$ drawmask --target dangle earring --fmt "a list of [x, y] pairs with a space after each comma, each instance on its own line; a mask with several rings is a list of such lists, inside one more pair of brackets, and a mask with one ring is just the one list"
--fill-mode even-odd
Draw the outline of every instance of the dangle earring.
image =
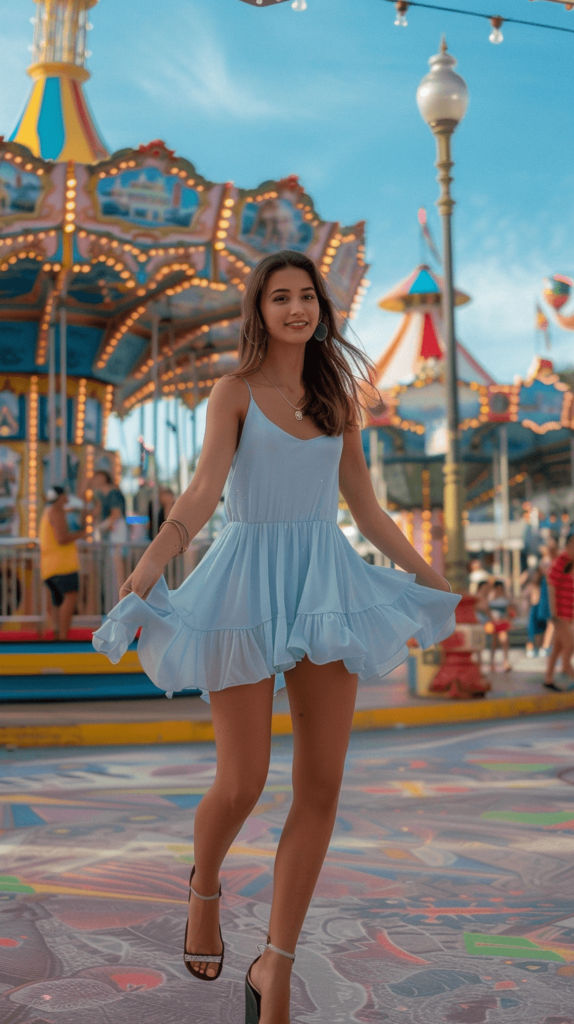
[[244, 320], [243, 325], [243, 329], [244, 335], [248, 343], [253, 346], [257, 343], [251, 339], [247, 331], [247, 323], [251, 322], [252, 318], [251, 315]]
[[318, 324], [313, 335], [314, 339], [320, 342], [324, 342], [326, 339], [329, 333], [327, 325], [320, 319]]

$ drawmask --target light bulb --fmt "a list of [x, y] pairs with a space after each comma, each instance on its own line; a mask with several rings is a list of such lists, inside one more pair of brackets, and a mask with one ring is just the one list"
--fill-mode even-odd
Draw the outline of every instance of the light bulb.
[[490, 19], [492, 30], [489, 36], [489, 41], [493, 44], [497, 45], [503, 42], [504, 38], [501, 28], [503, 23], [503, 19], [499, 17], [494, 17]]
[[307, 5], [306, 0], [293, 0], [292, 9], [296, 11], [303, 11], [307, 9]]
[[408, 27], [407, 15], [408, 7], [406, 0], [398, 0], [395, 4], [397, 14], [394, 23], [395, 26]]

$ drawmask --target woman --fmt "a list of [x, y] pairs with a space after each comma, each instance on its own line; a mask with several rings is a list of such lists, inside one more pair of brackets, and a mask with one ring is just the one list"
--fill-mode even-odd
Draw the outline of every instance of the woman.
[[[262, 792], [268, 770], [274, 685], [287, 685], [294, 735], [293, 800], [277, 851], [268, 942], [246, 978], [247, 1020], [264, 1024], [288, 1024], [290, 979], [296, 944], [331, 837], [353, 716], [358, 674], [363, 679], [390, 671], [407, 656], [406, 641], [415, 635], [424, 647], [452, 633], [458, 595], [415, 551], [375, 499], [362, 449], [357, 386], [349, 364], [368, 369], [366, 358], [339, 333], [338, 318], [316, 266], [304, 255], [286, 251], [264, 258], [249, 278], [245, 299], [239, 370], [216, 383], [209, 402], [205, 440], [195, 477], [122, 590], [123, 599], [95, 637], [96, 646], [117, 660], [141, 624], [139, 649], [143, 667], [166, 691], [198, 685], [209, 694], [217, 749], [217, 778], [197, 809], [185, 953], [185, 964], [196, 979], [213, 980], [219, 976], [224, 952], [218, 921], [219, 873], [224, 857]], [[169, 594], [161, 575], [168, 561], [201, 529], [216, 508], [227, 478], [226, 511], [229, 521], [211, 549], [178, 591]], [[367, 565], [350, 546], [337, 526], [339, 487], [362, 534], [406, 572]]]

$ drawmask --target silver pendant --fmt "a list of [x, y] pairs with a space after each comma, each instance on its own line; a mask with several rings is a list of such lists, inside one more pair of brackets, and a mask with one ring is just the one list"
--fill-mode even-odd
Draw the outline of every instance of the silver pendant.
[[296, 410], [295, 413], [295, 418], [300, 421], [301, 420], [303, 419], [303, 414], [300, 410]]

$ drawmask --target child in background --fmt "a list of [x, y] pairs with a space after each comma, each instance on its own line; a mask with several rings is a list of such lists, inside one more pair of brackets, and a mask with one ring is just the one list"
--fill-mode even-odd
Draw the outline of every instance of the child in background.
[[526, 655], [530, 658], [536, 657], [542, 645], [543, 639], [547, 624], [547, 619], [544, 613], [542, 588], [545, 581], [544, 575], [540, 568], [536, 568], [531, 574], [524, 588], [524, 593], [528, 601], [529, 607], [528, 630], [528, 642], [526, 646]]
[[510, 627], [510, 619], [515, 613], [507, 594], [505, 584], [502, 580], [494, 581], [488, 602], [492, 620], [491, 628], [486, 630], [491, 632], [492, 639], [491, 654], [491, 671], [495, 672], [495, 661], [496, 651], [501, 647], [503, 654], [503, 672], [512, 671], [509, 659], [509, 644], [508, 631]]

